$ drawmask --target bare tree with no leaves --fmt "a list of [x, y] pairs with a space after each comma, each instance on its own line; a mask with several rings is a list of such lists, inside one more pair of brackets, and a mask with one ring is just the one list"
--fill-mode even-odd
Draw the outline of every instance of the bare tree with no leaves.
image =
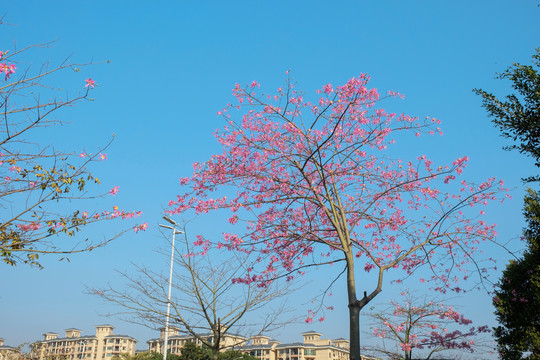
[[[197, 253], [184, 232], [182, 244], [176, 247], [175, 268], [172, 284], [174, 290], [171, 300], [170, 326], [179, 329], [181, 333], [195, 337], [202, 345], [211, 348], [213, 359], [218, 359], [219, 352], [229, 348], [243, 346], [246, 340], [244, 336], [251, 336], [275, 329], [283, 324], [286, 309], [282, 298], [291, 292], [291, 287], [274, 282], [243, 284], [236, 284], [234, 280], [245, 276], [249, 271], [251, 258], [247, 255], [242, 257], [235, 253], [226, 258], [227, 254], [219, 253], [219, 258], [206, 250]], [[108, 301], [119, 305], [123, 310], [117, 313], [128, 321], [154, 327], [164, 326], [166, 319], [166, 309], [168, 301], [168, 275], [153, 270], [147, 267], [136, 266], [136, 275], [121, 273], [128, 284], [125, 289], [110, 285], [104, 289], [91, 289], [90, 293], [95, 294]], [[227, 337], [235, 332], [242, 333], [242, 337]], [[255, 320], [254, 315], [260, 317]]]

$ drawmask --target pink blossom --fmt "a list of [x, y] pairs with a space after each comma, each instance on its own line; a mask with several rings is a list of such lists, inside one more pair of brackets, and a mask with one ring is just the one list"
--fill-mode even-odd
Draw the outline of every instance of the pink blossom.
[[366, 263], [364, 267], [364, 269], [367, 273], [368, 272], [374, 268], [375, 268], [375, 265], [374, 264]]
[[109, 192], [110, 195], [111, 193], [114, 197], [118, 192], [119, 190], [119, 186], [114, 186]]
[[32, 222], [28, 224], [17, 224], [17, 226], [21, 231], [25, 231], [26, 232], [39, 230], [41, 228], [41, 224], [38, 222]]
[[11, 74], [15, 73], [15, 70], [16, 68], [14, 64], [0, 63], [0, 72], [4, 72], [5, 76], [5, 80], [7, 80], [10, 76]]
[[333, 92], [333, 89], [331, 84], [327, 84], [323, 86], [324, 93], [329, 94]]
[[143, 223], [143, 224], [136, 226], [133, 228], [135, 232], [144, 231], [148, 228], [148, 224], [147, 223]]
[[95, 84], [95, 81], [90, 78], [89, 78], [85, 80], [86, 82], [85, 88], [86, 87], [94, 88]]

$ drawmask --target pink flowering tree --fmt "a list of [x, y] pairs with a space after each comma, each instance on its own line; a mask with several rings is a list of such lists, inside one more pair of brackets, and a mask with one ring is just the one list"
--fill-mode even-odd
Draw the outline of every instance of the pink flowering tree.
[[[115, 206], [111, 209], [94, 211], [74, 208], [72, 204], [83, 205], [73, 200], [92, 199], [115, 195], [118, 191], [117, 185], [108, 191], [89, 195], [88, 185], [101, 182], [88, 171], [90, 164], [106, 159], [105, 148], [92, 153], [63, 152], [55, 149], [54, 145], [39, 137], [39, 129], [61, 124], [55, 117], [60, 109], [71, 106], [83, 100], [89, 100], [90, 93], [96, 85], [94, 80], [81, 78], [79, 92], [71, 97], [58, 92], [52, 84], [56, 75], [71, 70], [77, 72], [84, 65], [65, 62], [55, 67], [44, 65], [38, 69], [18, 69], [18, 65], [32, 50], [48, 45], [44, 44], [13, 51], [0, 49], [0, 111], [2, 118], [0, 129], [0, 198], [2, 202], [2, 216], [0, 224], [0, 258], [9, 265], [15, 265], [20, 262], [40, 267], [39, 255], [54, 253], [64, 255], [92, 250], [105, 244], [121, 234], [117, 234], [102, 241], [81, 240], [76, 234], [91, 223], [118, 218], [125, 219], [136, 217], [141, 213], [124, 211]], [[144, 230], [147, 224], [133, 225], [134, 231]], [[50, 96], [49, 100], [43, 99]]]
[[402, 293], [403, 299], [399, 302], [392, 301], [390, 307], [379, 312], [368, 313], [367, 316], [371, 319], [373, 335], [382, 339], [382, 344], [368, 348], [373, 354], [381, 355], [393, 360], [413, 360], [413, 349], [417, 358], [431, 359], [441, 352], [449, 350], [458, 350], [472, 352], [485, 345], [485, 340], [480, 336], [490, 332], [488, 326], [472, 327], [472, 321], [466, 318], [452, 307], [445, 305], [440, 302], [422, 300], [407, 293]]
[[[383, 98], [401, 97], [395, 91], [381, 97], [376, 89], [368, 88], [369, 76], [361, 75], [340, 86], [325, 85], [311, 101], [289, 81], [273, 95], [258, 94], [259, 83], [254, 82], [243, 88], [237, 84], [233, 90], [236, 101], [219, 112], [227, 124], [214, 135], [224, 150], [204, 163], [195, 163], [193, 176], [179, 180], [185, 189], [171, 204], [170, 214], [180, 214], [192, 210], [198, 215], [222, 208], [229, 213], [229, 222], [237, 227], [238, 231], [225, 233], [219, 242], [204, 241], [206, 245], [258, 254], [258, 263], [241, 282], [261, 282], [283, 278], [291, 280], [310, 268], [321, 272], [324, 265], [343, 266], [341, 274], [345, 274], [350, 315], [351, 359], [360, 359], [359, 328], [359, 311], [382, 291], [387, 274], [392, 271], [410, 277], [420, 266], [425, 266], [430, 274], [421, 282], [431, 282], [438, 291], [463, 291], [457, 279], [470, 277], [472, 271], [482, 280], [486, 270], [477, 260], [484, 243], [493, 241], [495, 234], [494, 226], [482, 220], [483, 208], [503, 191], [502, 184], [491, 177], [478, 185], [463, 180], [463, 171], [469, 159], [465, 156], [457, 157], [450, 165], [436, 165], [424, 154], [405, 161], [395, 157], [394, 143], [403, 142], [409, 148], [411, 140], [421, 136], [442, 134], [438, 120], [429, 117], [421, 119], [401, 114], [389, 113], [378, 105]], [[358, 287], [365, 291], [362, 297], [357, 296]]]

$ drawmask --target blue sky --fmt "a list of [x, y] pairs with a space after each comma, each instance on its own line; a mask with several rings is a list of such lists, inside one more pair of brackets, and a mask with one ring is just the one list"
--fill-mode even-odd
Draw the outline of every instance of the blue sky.
[[[231, 99], [232, 86], [257, 80], [268, 92], [283, 84], [286, 70], [290, 68], [299, 88], [309, 93], [327, 83], [339, 84], [363, 72], [372, 75], [371, 85], [384, 92], [391, 89], [405, 94], [405, 100], [392, 100], [384, 107], [418, 116], [432, 116], [442, 119], [443, 138], [411, 142], [409, 151], [443, 161], [466, 155], [471, 159], [466, 178], [478, 181], [490, 176], [502, 178], [513, 191], [513, 200], [488, 209], [488, 220], [497, 223], [501, 242], [517, 238], [523, 225], [521, 207], [524, 186], [519, 179], [537, 171], [525, 157], [500, 150], [505, 142], [492, 126], [472, 89], [478, 87], [503, 95], [510, 91], [509, 85], [494, 76], [513, 62], [529, 63], [540, 33], [540, 11], [535, 0], [513, 1], [336, 1], [202, 1], [198, 2], [12, 1], [3, 5], [4, 25], [0, 27], [3, 50], [56, 40], [53, 47], [34, 52], [26, 60], [34, 66], [48, 59], [55, 64], [70, 56], [73, 61], [100, 63], [58, 79], [68, 84], [82, 83], [89, 75], [100, 85], [93, 91], [94, 102], [82, 103], [58, 115], [70, 124], [45, 132], [43, 140], [63, 149], [90, 152], [106, 144], [115, 133], [115, 140], [107, 151], [108, 159], [93, 169], [103, 181], [103, 190], [118, 184], [120, 192], [113, 200], [122, 208], [142, 210], [151, 229], [142, 234], [129, 234], [106, 248], [87, 254], [73, 256], [70, 263], [47, 259], [44, 270], [0, 265], [3, 289], [0, 298], [0, 334], [9, 346], [40, 339], [43, 332], [76, 327], [93, 334], [93, 325], [112, 322], [118, 333], [128, 333], [139, 340], [139, 348], [145, 348], [145, 341], [158, 333], [112, 318], [99, 317], [113, 310], [96, 298], [84, 294], [85, 286], [123, 285], [113, 270], [130, 271], [132, 262], [167, 268], [167, 261], [154, 253], [155, 248], [168, 245], [156, 227], [163, 210], [179, 191], [178, 178], [190, 175], [193, 161], [203, 161], [219, 149], [211, 133], [223, 124], [216, 114]], [[295, 325], [275, 337], [284, 341], [301, 339], [295, 334], [310, 329], [319, 330], [329, 337], [347, 337], [346, 311], [336, 311], [325, 324]], [[456, 300], [479, 323], [495, 324], [488, 295], [476, 292]], [[89, 230], [88, 237], [101, 237], [114, 231], [120, 222]], [[194, 229], [210, 228], [219, 235], [220, 229], [211, 220], [194, 220]], [[399, 291], [387, 288], [376, 302], [384, 303]], [[345, 299], [336, 291], [335, 303], [345, 308]], [[507, 257], [496, 252], [502, 267]]]

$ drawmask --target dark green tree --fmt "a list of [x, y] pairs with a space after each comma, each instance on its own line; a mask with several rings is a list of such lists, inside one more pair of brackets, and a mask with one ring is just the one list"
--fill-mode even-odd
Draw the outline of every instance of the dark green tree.
[[197, 345], [192, 342], [186, 342], [183, 346], [181, 350], [181, 354], [178, 360], [212, 360], [212, 354], [211, 350], [206, 347]]
[[511, 261], [504, 271], [494, 298], [495, 312], [500, 325], [494, 329], [494, 334], [497, 340], [499, 353], [506, 360], [523, 359], [540, 360], [540, 200], [539, 193], [528, 188], [528, 193], [525, 197], [524, 213], [528, 226], [524, 231], [524, 237], [527, 243], [527, 247], [521, 259]]
[[[524, 65], [515, 63], [497, 77], [510, 80], [516, 93], [506, 96], [505, 101], [499, 100], [492, 94], [480, 89], [475, 89], [474, 92], [483, 97], [483, 106], [487, 111], [496, 127], [501, 130], [502, 136], [513, 140], [513, 144], [503, 148], [507, 150], [517, 150], [521, 153], [533, 158], [536, 167], [540, 167], [540, 54], [540, 48], [536, 48], [536, 52], [532, 57], [533, 65]], [[522, 179], [527, 182], [540, 181], [540, 176], [536, 175]]]
[[[503, 273], [494, 296], [495, 313], [500, 324], [494, 331], [500, 354], [503, 360], [526, 359], [540, 359], [540, 197], [536, 191], [528, 189], [524, 201], [524, 215], [528, 224], [522, 236], [526, 243], [526, 248], [522, 257], [509, 263]], [[533, 65], [525, 65], [515, 63], [497, 77], [510, 80], [516, 93], [508, 95], [504, 101], [499, 100], [492, 94], [480, 89], [473, 90], [483, 98], [483, 104], [496, 127], [501, 130], [502, 136], [513, 140], [513, 144], [503, 148], [507, 150], [517, 150], [521, 153], [533, 158], [535, 166], [540, 167], [540, 48], [536, 48], [536, 53], [532, 56]], [[540, 176], [536, 175], [521, 179], [526, 182], [540, 182]]]

